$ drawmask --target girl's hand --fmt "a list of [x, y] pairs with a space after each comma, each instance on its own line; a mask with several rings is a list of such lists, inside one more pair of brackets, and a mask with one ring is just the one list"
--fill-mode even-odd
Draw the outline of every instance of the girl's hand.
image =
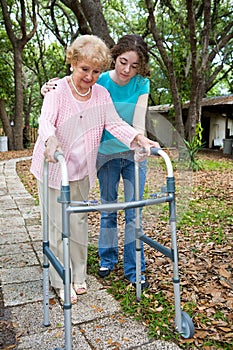
[[43, 97], [47, 94], [46, 93], [53, 89], [55, 89], [57, 85], [56, 82], [59, 79], [56, 77], [49, 80], [49, 81], [44, 84], [41, 88], [41, 93]]

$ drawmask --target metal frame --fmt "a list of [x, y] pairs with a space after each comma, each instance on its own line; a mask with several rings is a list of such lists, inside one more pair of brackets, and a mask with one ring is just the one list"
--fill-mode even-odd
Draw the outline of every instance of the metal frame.
[[[72, 350], [72, 331], [71, 310], [72, 306], [71, 301], [71, 281], [70, 258], [70, 222], [69, 217], [67, 214], [67, 208], [70, 203], [70, 188], [68, 178], [68, 174], [64, 157], [62, 153], [56, 153], [55, 156], [61, 167], [62, 178], [61, 195], [58, 200], [62, 206], [62, 228], [63, 250], [63, 266], [50, 249], [49, 244], [49, 211], [48, 200], [49, 202], [48, 193], [48, 163], [44, 161], [43, 186], [43, 275], [44, 317], [44, 326], [50, 326], [49, 311], [49, 261], [53, 266], [63, 281], [64, 287], [64, 302], [63, 306], [64, 310], [65, 345], [65, 350]], [[60, 348], [56, 348], [55, 350], [60, 350]]]
[[[43, 189], [44, 193], [43, 208], [43, 285], [44, 307], [44, 326], [50, 326], [49, 313], [49, 263], [50, 261], [63, 281], [64, 287], [64, 316], [65, 338], [65, 350], [72, 350], [72, 345], [71, 302], [70, 289], [71, 285], [70, 256], [70, 213], [76, 213], [110, 211], [117, 211], [131, 208], [135, 208], [136, 212], [136, 296], [139, 301], [141, 297], [141, 251], [140, 240], [149, 245], [171, 259], [173, 266], [173, 281], [175, 301], [175, 322], [176, 330], [185, 338], [191, 338], [194, 333], [194, 325], [189, 315], [182, 311], [180, 305], [180, 284], [178, 266], [178, 253], [176, 235], [176, 217], [175, 194], [175, 183], [171, 161], [166, 153], [162, 149], [152, 148], [150, 154], [160, 156], [164, 159], [167, 169], [167, 181], [166, 190], [163, 196], [158, 197], [145, 200], [139, 200], [139, 164], [135, 161], [135, 201], [130, 202], [103, 204], [98, 205], [91, 202], [80, 202], [70, 201], [70, 190], [66, 165], [64, 157], [61, 153], [56, 153], [55, 156], [61, 167], [62, 178], [61, 191], [61, 195], [58, 200], [62, 206], [62, 224], [63, 254], [64, 258], [63, 265], [57, 259], [49, 248], [48, 209], [48, 163], [44, 162]], [[140, 207], [159, 204], [169, 202], [169, 218], [171, 230], [171, 250], [150, 238], [142, 234], [140, 227]]]

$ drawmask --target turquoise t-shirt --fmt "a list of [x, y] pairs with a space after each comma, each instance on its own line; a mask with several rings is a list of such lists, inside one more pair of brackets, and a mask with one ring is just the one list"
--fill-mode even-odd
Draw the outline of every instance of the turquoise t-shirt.
[[[109, 92], [113, 101], [115, 107], [120, 117], [129, 124], [132, 126], [135, 107], [137, 103], [139, 96], [145, 94], [149, 94], [150, 86], [149, 78], [145, 78], [139, 75], [135, 75], [130, 81], [129, 83], [123, 86], [116, 84], [110, 77], [109, 71], [101, 74], [97, 82], [99, 84], [106, 88]], [[103, 154], [110, 154], [128, 151], [130, 149], [120, 141], [114, 137], [111, 133], [106, 130], [104, 130], [99, 148], [99, 152]]]

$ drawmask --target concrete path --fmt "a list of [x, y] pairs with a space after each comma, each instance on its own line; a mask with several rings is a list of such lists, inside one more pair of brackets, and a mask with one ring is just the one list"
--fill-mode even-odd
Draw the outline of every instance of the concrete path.
[[[51, 292], [50, 318], [51, 326], [47, 327], [43, 326], [43, 313], [42, 266], [42, 235], [41, 231], [39, 206], [36, 206], [32, 197], [25, 189], [16, 172], [16, 162], [27, 158], [0, 161], [0, 245], [1, 289], [4, 305], [1, 315], [0, 321], [11, 320], [17, 345], [16, 349], [45, 350], [59, 348], [65, 348], [64, 339], [64, 317], [63, 310], [56, 295]], [[119, 303], [110, 296], [94, 276], [88, 276], [88, 294], [79, 297], [77, 304], [72, 307], [72, 323], [73, 349], [78, 350], [130, 349], [143, 350], [176, 350], [180, 349], [176, 344], [160, 341], [150, 341], [146, 328], [143, 324], [123, 315]], [[4, 349], [7, 344], [2, 344]]]

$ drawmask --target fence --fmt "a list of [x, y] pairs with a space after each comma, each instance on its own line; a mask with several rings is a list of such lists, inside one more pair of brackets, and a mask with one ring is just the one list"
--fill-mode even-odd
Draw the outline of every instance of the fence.
[[34, 144], [36, 142], [38, 135], [38, 128], [31, 128], [31, 126], [28, 130], [28, 136], [31, 144]]
[[[27, 129], [26, 130], [26, 135], [27, 139], [30, 144], [34, 144], [36, 142], [38, 135], [38, 128], [34, 128], [30, 127]], [[4, 133], [3, 128], [0, 128], [0, 135], [4, 135]]]

